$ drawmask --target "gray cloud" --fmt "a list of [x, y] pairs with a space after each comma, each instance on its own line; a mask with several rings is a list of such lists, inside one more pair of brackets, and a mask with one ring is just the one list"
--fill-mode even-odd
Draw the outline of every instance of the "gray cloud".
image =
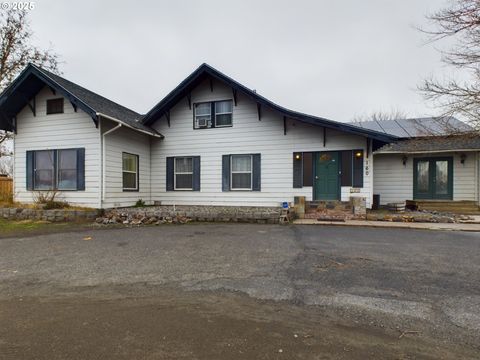
[[64, 2], [41, 0], [30, 14], [38, 45], [47, 46], [51, 43], [64, 60], [63, 70], [65, 77], [137, 111], [146, 112], [200, 64], [206, 62], [284, 106], [300, 111], [346, 122], [356, 115], [378, 110], [401, 109], [412, 115], [430, 115], [436, 112], [427, 106], [415, 89], [425, 76], [444, 72], [439, 55], [432, 45], [423, 46], [425, 38], [415, 27], [425, 25], [425, 15], [445, 4], [439, 0], [297, 1], [219, 1], [215, 0], [155, 1], [94, 1]]

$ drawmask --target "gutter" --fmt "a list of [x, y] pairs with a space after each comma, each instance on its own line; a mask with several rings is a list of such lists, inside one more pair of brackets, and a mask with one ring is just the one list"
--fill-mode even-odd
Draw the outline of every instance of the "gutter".
[[118, 124], [120, 124], [125, 127], [129, 128], [135, 131], [141, 132], [145, 134], [159, 138], [164, 138], [164, 136], [160, 134], [157, 134], [143, 130], [139, 129], [127, 124], [126, 123], [119, 120], [110, 116], [106, 115], [102, 113], [97, 112], [96, 115], [98, 117], [102, 117], [115, 122]]
[[101, 193], [101, 206], [103, 209], [103, 203], [105, 200], [106, 171], [105, 150], [105, 136], [112, 133], [117, 130], [124, 126], [120, 123], [118, 123], [118, 125], [102, 134], [102, 151], [101, 155], [102, 165], [101, 163], [102, 168], [102, 172]]
[[432, 150], [412, 151], [377, 151], [373, 153], [374, 155], [383, 154], [419, 154], [440, 153], [448, 153], [469, 152], [476, 152], [480, 151], [480, 149], [451, 149], [447, 150]]

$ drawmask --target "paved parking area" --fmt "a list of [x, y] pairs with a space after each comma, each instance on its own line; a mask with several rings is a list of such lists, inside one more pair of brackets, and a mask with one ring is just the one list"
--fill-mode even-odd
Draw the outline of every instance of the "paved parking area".
[[[184, 304], [182, 309], [209, 304], [211, 312], [230, 298], [228, 308], [236, 308], [241, 314], [243, 305], [249, 308], [244, 315], [255, 313], [255, 324], [276, 321], [278, 329], [291, 325], [287, 319], [272, 318], [277, 308], [285, 314], [297, 311], [306, 328], [327, 321], [332, 330], [330, 344], [345, 344], [334, 336], [336, 326], [362, 327], [354, 333], [356, 339], [367, 330], [371, 336], [391, 336], [388, 340], [375, 340], [385, 348], [372, 348], [371, 338], [366, 339], [363, 348], [358, 343], [358, 356], [378, 353], [378, 358], [406, 356], [430, 355], [436, 359], [435, 348], [445, 359], [480, 355], [480, 234], [476, 233], [351, 227], [289, 226], [242, 224], [189, 224], [181, 226], [168, 226], [84, 231], [0, 240], [0, 300], [4, 305], [0, 310], [0, 321], [12, 320], [4, 310], [21, 300], [31, 314], [21, 321], [40, 316], [32, 309], [45, 307], [42, 314], [48, 314], [48, 305], [60, 301], [56, 308], [61, 314], [63, 302], [85, 297], [85, 307], [91, 301], [102, 301], [95, 309], [116, 309], [115, 300], [148, 299], [147, 303], [168, 299], [170, 304]], [[12, 331], [0, 330], [0, 349], [5, 345], [13, 356], [27, 345], [17, 343], [8, 336]], [[225, 358], [225, 352], [207, 353], [187, 348], [184, 358]], [[242, 354], [263, 358], [276, 358], [283, 350], [272, 357], [260, 356], [255, 347], [247, 351], [230, 354], [229, 358], [243, 358]], [[318, 358], [313, 342], [303, 358]], [[337, 348], [320, 347], [334, 358], [340, 358]], [[388, 342], [404, 337], [406, 348], [399, 348]], [[183, 358], [182, 354], [173, 355], [164, 349], [164, 355], [149, 358]], [[277, 345], [274, 340], [265, 338], [264, 349]], [[61, 346], [56, 353], [65, 355]], [[80, 311], [78, 300], [73, 307]], [[226, 311], [224, 316], [234, 316]], [[19, 332], [18, 324], [13, 326]]]

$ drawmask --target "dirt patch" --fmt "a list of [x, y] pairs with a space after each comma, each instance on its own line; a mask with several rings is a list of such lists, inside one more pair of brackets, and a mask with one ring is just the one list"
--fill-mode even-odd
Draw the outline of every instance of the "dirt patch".
[[460, 347], [439, 343], [416, 332], [408, 329], [389, 331], [354, 325], [339, 318], [335, 320], [320, 308], [296, 306], [281, 302], [263, 302], [236, 294], [224, 293], [183, 292], [174, 290], [162, 290], [154, 296], [138, 297], [87, 296], [80, 294], [54, 298], [17, 298], [0, 301], [0, 352], [3, 359], [83, 359], [87, 358], [118, 359], [311, 359], [408, 359], [412, 358], [443, 359], [474, 358], [474, 354]]

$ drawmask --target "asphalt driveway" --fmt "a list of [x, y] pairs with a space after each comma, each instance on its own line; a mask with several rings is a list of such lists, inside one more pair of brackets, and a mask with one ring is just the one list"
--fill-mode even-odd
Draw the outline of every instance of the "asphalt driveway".
[[[117, 301], [152, 304], [168, 300], [170, 315], [195, 309], [187, 319], [212, 313], [225, 306], [222, 316], [233, 317], [227, 309], [236, 308], [236, 318], [226, 321], [226, 328], [212, 328], [210, 335], [219, 330], [216, 340], [194, 339], [200, 330], [193, 333], [195, 324], [178, 332], [183, 335], [192, 330], [191, 343], [186, 339], [184, 352], [172, 354], [168, 347], [159, 352], [145, 350], [151, 357], [139, 352], [138, 358], [273, 358], [285, 355], [277, 337], [264, 338], [266, 344], [227, 356], [218, 347], [218, 340], [229, 331], [244, 329], [243, 338], [250, 339], [249, 326], [234, 322], [251, 318], [256, 324], [276, 324], [276, 332], [289, 331], [294, 318], [314, 333], [322, 323], [329, 334], [318, 334], [318, 344], [307, 336], [308, 352], [294, 348], [298, 358], [355, 358], [351, 353], [338, 354], [341, 348], [358, 348], [356, 355], [384, 358], [420, 357], [443, 358], [480, 357], [480, 234], [475, 233], [310, 226], [289, 226], [238, 224], [191, 224], [185, 225], [85, 231], [0, 240], [0, 321], [11, 325], [0, 329], [0, 347], [13, 357], [29, 357], [32, 344], [17, 337], [43, 330], [53, 331], [50, 325], [63, 332], [73, 320], [65, 317], [73, 307], [80, 314], [91, 314], [100, 309], [97, 320], [114, 309]], [[117, 321], [122, 312], [118, 309], [104, 322]], [[54, 311], [56, 323], [48, 325], [44, 317]], [[115, 358], [137, 358], [125, 349], [126, 353], [115, 353]], [[197, 343], [212, 341], [207, 350], [193, 347]], [[59, 345], [55, 354], [65, 357], [66, 348]], [[142, 329], [149, 321], [148, 312], [143, 314]], [[170, 327], [179, 326], [178, 318], [172, 317]], [[406, 348], [391, 345], [401, 338]], [[56, 358], [43, 346], [45, 358]], [[283, 347], [287, 348], [296, 345], [286, 341]], [[92, 346], [79, 343], [79, 350]], [[251, 342], [260, 341], [258, 336], [252, 336]], [[354, 332], [347, 334], [341, 332], [348, 328]], [[376, 336], [374, 346], [369, 336]], [[129, 327], [119, 323], [115, 328]], [[141, 314], [132, 315], [136, 319], [142, 318]], [[178, 343], [172, 347], [178, 352]], [[262, 353], [271, 347], [271, 353]], [[130, 303], [131, 309], [139, 309]], [[139, 350], [133, 345], [127, 348]]]

